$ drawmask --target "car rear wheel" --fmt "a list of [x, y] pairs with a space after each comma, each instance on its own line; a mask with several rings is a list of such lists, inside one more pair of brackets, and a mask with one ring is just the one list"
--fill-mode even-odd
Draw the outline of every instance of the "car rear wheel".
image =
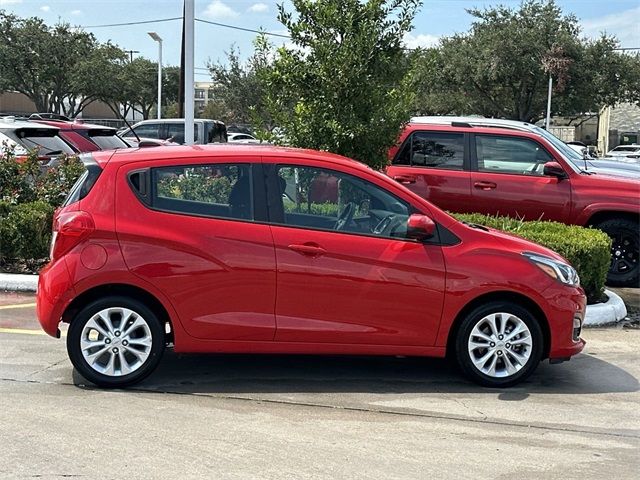
[[617, 218], [604, 221], [595, 226], [606, 233], [612, 238], [611, 263], [609, 271], [607, 275], [607, 283], [612, 286], [635, 287], [639, 285], [640, 275], [640, 264], [639, 260], [640, 250], [640, 235], [638, 222], [625, 218]]
[[537, 367], [542, 357], [543, 347], [543, 336], [540, 326], [534, 316], [526, 309], [514, 302], [492, 302], [475, 309], [465, 317], [458, 331], [455, 350], [457, 362], [464, 373], [475, 382], [488, 387], [505, 387], [513, 385], [526, 379]]
[[94, 302], [82, 309], [71, 322], [67, 338], [67, 350], [72, 363], [81, 375], [94, 384], [105, 387], [124, 387], [138, 382], [150, 374], [156, 367], [163, 353], [165, 344], [163, 325], [152, 311], [142, 303], [126, 297], [109, 297]]

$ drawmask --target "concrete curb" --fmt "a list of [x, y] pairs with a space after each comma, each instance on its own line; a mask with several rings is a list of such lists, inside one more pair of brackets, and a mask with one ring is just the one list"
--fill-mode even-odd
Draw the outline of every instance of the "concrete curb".
[[[627, 314], [627, 309], [621, 297], [609, 290], [605, 290], [608, 300], [604, 303], [587, 306], [584, 322], [584, 326], [601, 326], [615, 323], [625, 318]], [[14, 274], [0, 273], [0, 291], [37, 292], [38, 275]]]
[[601, 326], [615, 323], [624, 319], [627, 315], [627, 310], [622, 298], [615, 293], [609, 290], [605, 290], [605, 294], [608, 298], [607, 302], [587, 306], [584, 322], [583, 321], [584, 326]]
[[37, 291], [38, 275], [20, 274], [16, 274], [0, 273], [0, 291], [34, 292]]

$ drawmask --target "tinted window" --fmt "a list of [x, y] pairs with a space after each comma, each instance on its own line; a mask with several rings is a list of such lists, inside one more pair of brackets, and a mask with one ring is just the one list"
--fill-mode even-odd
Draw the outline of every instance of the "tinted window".
[[[152, 124], [145, 124], [137, 126], [133, 129], [138, 136], [144, 138], [149, 138], [160, 139], [160, 125], [156, 123]], [[134, 136], [130, 131], [124, 136], [130, 137]]]
[[[166, 126], [167, 130], [165, 138], [175, 143], [184, 144], [184, 134], [185, 127], [184, 123], [168, 123]], [[194, 124], [194, 139], [197, 143], [198, 139], [198, 124]]]
[[227, 134], [227, 130], [225, 124], [218, 122], [209, 122], [205, 124], [205, 128], [207, 128], [207, 143], [224, 143], [228, 141]]
[[100, 149], [105, 150], [121, 148], [128, 148], [128, 145], [119, 137], [113, 132], [93, 131], [89, 131], [89, 136], [92, 142], [94, 142]]
[[[406, 225], [410, 209], [408, 204], [385, 190], [371, 183], [350, 175], [330, 170], [308, 167], [278, 166], [275, 182], [269, 184], [269, 197], [279, 199], [274, 206], [270, 205], [271, 220], [277, 223], [306, 228], [338, 231], [386, 237], [406, 237]], [[272, 188], [277, 188], [277, 192], [271, 192]]]
[[409, 144], [405, 144], [398, 157], [398, 164], [408, 164], [412, 166], [457, 170], [463, 170], [464, 164], [464, 133], [419, 132], [415, 132], [411, 137]]
[[57, 130], [47, 129], [37, 129], [23, 128], [15, 131], [4, 131], [5, 135], [12, 139], [20, 145], [29, 150], [37, 150], [40, 155], [58, 154], [62, 153], [70, 155], [74, 153], [73, 149], [57, 135]]
[[152, 206], [159, 209], [176, 212], [218, 217], [253, 220], [250, 164], [212, 164], [210, 165], [185, 166], [156, 168], [152, 170]]
[[538, 143], [528, 139], [522, 138], [484, 135], [476, 135], [475, 139], [478, 162], [478, 171], [542, 176], [544, 163], [551, 161], [551, 156]]

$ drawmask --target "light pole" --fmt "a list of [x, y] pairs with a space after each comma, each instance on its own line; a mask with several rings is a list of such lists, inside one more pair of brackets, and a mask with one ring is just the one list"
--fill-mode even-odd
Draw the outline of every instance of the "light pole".
[[551, 74], [549, 74], [548, 90], [547, 107], [546, 118], [545, 127], [548, 132], [550, 125], [551, 110], [551, 106], [552, 88], [553, 82]]
[[161, 110], [162, 88], [162, 38], [155, 32], [148, 32], [148, 34], [154, 41], [158, 42], [158, 76], [157, 83], [158, 81], [157, 104], [157, 118], [161, 120]]

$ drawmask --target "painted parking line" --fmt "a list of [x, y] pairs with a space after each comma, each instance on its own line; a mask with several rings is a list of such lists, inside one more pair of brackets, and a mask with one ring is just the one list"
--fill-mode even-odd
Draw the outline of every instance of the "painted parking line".
[[0, 306], [0, 310], [13, 309], [24, 308], [35, 307], [37, 303], [23, 303], [25, 304], [20, 304], [4, 305]]
[[[4, 327], [0, 327], [0, 333], [16, 334], [37, 335], [49, 335], [42, 330], [31, 329], [9, 328]], [[61, 332], [61, 337], [66, 337], [66, 329]]]
[[39, 330], [24, 329], [4, 328], [0, 327], [0, 333], [24, 334], [35, 335], [46, 335], [45, 331]]

